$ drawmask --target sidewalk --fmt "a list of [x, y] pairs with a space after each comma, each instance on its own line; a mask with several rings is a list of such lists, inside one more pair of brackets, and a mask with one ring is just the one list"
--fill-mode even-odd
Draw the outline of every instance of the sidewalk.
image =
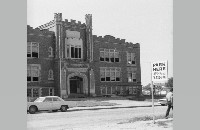
[[[104, 109], [108, 109], [123, 108], [127, 108], [142, 107], [152, 107], [152, 102], [145, 101], [141, 101], [125, 100], [110, 100], [106, 101], [91, 101], [95, 103], [96, 102], [107, 103], [112, 105], [108, 105], [104, 106], [105, 105], [99, 106], [90, 106], [90, 107], [82, 105], [83, 106], [79, 106], [78, 100], [77, 102], [76, 100], [76, 105], [72, 103], [75, 103], [72, 101], [70, 102], [74, 105], [71, 105], [76, 107], [73, 107], [69, 108], [69, 111], [85, 110], [91, 110]], [[154, 105], [155, 106], [159, 106], [157, 105], [161, 106], [159, 104], [155, 102]]]

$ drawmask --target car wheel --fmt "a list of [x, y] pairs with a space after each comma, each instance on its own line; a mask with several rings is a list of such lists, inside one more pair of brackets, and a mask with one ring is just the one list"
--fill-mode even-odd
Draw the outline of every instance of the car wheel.
[[61, 106], [60, 110], [63, 112], [66, 112], [67, 110], [67, 106]]
[[30, 106], [29, 108], [29, 112], [30, 114], [34, 114], [37, 110], [37, 107], [35, 106]]
[[165, 104], [160, 104], [163, 106], [165, 106]]
[[53, 112], [57, 112], [59, 110], [52, 110]]

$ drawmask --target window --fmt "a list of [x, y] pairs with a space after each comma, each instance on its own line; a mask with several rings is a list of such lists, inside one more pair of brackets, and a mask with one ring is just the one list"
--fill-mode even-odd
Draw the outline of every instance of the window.
[[[54, 88], [45, 88], [47, 87], [43, 88], [39, 87], [41, 88], [38, 87], [36, 88], [32, 87], [34, 88], [28, 88], [27, 91], [27, 97], [37, 97], [50, 95], [48, 96], [54, 96]], [[44, 95], [42, 95], [43, 92]], [[48, 91], [45, 91], [46, 90]]]
[[134, 68], [127, 68], [128, 73], [127, 71], [128, 77], [127, 75], [128, 81], [129, 82], [136, 82], [136, 70], [138, 69]]
[[39, 88], [33, 88], [33, 97], [39, 97]]
[[80, 59], [82, 58], [82, 55], [81, 52], [82, 54], [81, 50], [82, 50], [80, 45], [75, 45], [77, 46], [71, 45], [66, 45], [66, 58]]
[[104, 61], [105, 57], [104, 56], [104, 49], [100, 49], [100, 61]]
[[49, 54], [49, 57], [54, 57], [53, 54], [53, 48], [51, 47], [50, 46], [48, 50]]
[[49, 70], [48, 79], [49, 80], [54, 80], [53, 74], [53, 70]]
[[128, 82], [136, 82], [136, 73], [134, 73], [128, 72]]
[[113, 82], [120, 81], [120, 77], [121, 69], [120, 68], [116, 68], [112, 67], [110, 68], [100, 68], [100, 80], [103, 81], [108, 81]]
[[32, 97], [32, 89], [28, 88], [27, 91], [27, 97]]
[[105, 61], [109, 62], [109, 49], [105, 49], [104, 55], [105, 57]]
[[34, 58], [39, 58], [39, 43], [33, 42], [27, 42], [27, 57]]
[[67, 30], [66, 33], [67, 33], [67, 37], [65, 39], [65, 56], [66, 58], [77, 59], [82, 59], [83, 55], [82, 57], [83, 44], [82, 46], [83, 43], [81, 38], [80, 37], [80, 32], [75, 31], [71, 31]]
[[119, 52], [117, 50], [111, 49], [102, 49], [101, 47], [100, 52], [100, 61], [113, 62], [120, 62], [119, 57]]
[[66, 58], [70, 58], [70, 45], [66, 45]]
[[100, 78], [101, 76], [100, 80], [102, 81], [105, 81], [105, 69], [100, 69]]
[[49, 88], [49, 96], [54, 96], [54, 89], [53, 88]]
[[132, 64], [130, 65], [136, 64], [136, 60], [135, 53], [127, 53], [127, 64]]
[[119, 52], [117, 51], [114, 52], [115, 62], [119, 62]]
[[114, 62], [115, 61], [114, 57], [115, 57], [114, 53], [115, 55], [114, 50], [110, 50], [109, 56], [110, 60], [110, 62]]
[[110, 81], [110, 76], [111, 78], [110, 73], [110, 69], [106, 69], [106, 81]]
[[52, 100], [53, 99], [48, 97], [46, 98], [45, 98], [44, 102], [51, 102]]
[[53, 98], [53, 101], [62, 101], [58, 98]]
[[36, 64], [28, 64], [27, 67], [27, 81], [34, 82], [38, 82], [39, 81], [40, 69], [40, 65]]

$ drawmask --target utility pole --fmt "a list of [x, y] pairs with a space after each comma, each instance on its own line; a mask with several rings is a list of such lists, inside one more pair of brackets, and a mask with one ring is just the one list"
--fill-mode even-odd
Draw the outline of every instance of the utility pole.
[[[152, 107], [153, 111], [152, 114], [153, 118], [153, 122], [155, 125], [155, 121], [154, 108], [154, 91], [152, 77], [152, 69], [151, 71], [151, 84], [152, 98]], [[150, 64], [151, 66], [151, 63]]]

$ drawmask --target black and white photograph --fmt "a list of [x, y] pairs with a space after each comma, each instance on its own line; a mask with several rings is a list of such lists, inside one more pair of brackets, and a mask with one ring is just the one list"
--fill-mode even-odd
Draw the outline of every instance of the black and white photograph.
[[26, 88], [27, 96], [27, 130], [127, 130], [173, 130], [173, 73], [173, 0], [27, 0], [27, 58], [27, 84]]

